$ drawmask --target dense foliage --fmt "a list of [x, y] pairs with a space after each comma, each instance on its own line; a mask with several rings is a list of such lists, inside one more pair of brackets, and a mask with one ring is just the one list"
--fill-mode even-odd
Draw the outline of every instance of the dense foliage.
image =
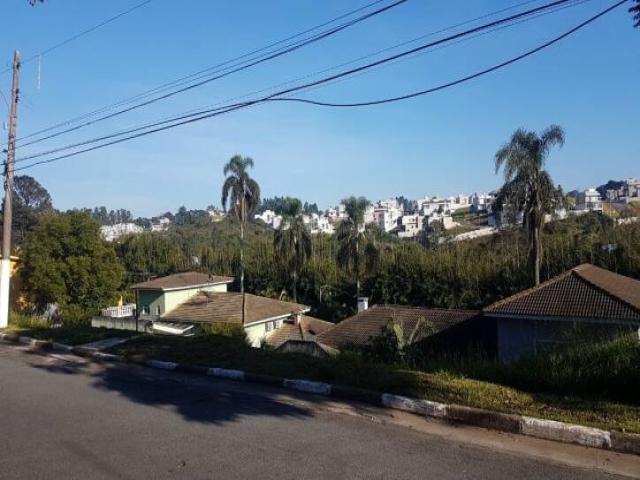
[[[376, 240], [381, 254], [375, 269], [363, 276], [362, 293], [369, 296], [372, 303], [394, 303], [442, 307], [479, 308], [529, 286], [527, 236], [519, 227], [489, 238], [460, 242], [452, 242], [426, 248], [416, 242], [380, 235]], [[160, 233], [146, 233], [128, 238], [115, 247], [128, 273], [127, 282], [139, 281], [153, 275], [163, 275], [195, 268], [227, 275], [237, 275], [239, 271], [238, 226], [230, 219], [205, 227], [187, 226]], [[546, 253], [540, 270], [543, 281], [581, 263], [588, 262], [640, 279], [640, 224], [616, 225], [606, 217], [593, 213], [545, 225]], [[354, 278], [336, 263], [336, 239], [330, 236], [317, 235], [313, 237], [313, 250], [298, 278], [298, 300], [313, 307], [316, 316], [338, 321], [354, 311], [356, 290]], [[247, 291], [277, 297], [290, 285], [290, 271], [275, 260], [272, 230], [253, 224], [247, 224], [245, 262]]]
[[23, 264], [21, 273], [25, 289], [34, 305], [40, 309], [44, 308], [48, 303], [57, 303], [63, 306], [68, 305], [83, 309], [97, 309], [112, 302], [118, 289], [122, 285], [123, 270], [112, 246], [100, 239], [99, 224], [86, 213], [69, 212], [61, 214], [48, 214], [41, 218], [38, 224], [26, 237], [24, 243]]

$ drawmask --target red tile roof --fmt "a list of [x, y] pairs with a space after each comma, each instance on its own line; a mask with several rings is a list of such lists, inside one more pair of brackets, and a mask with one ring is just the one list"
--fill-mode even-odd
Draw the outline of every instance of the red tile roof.
[[[194, 323], [225, 323], [242, 324], [242, 294], [237, 292], [200, 292], [164, 315], [160, 320]], [[307, 311], [308, 307], [304, 305], [276, 300], [250, 294], [245, 294], [245, 325], [251, 323], [272, 318], [283, 317], [295, 313]]]
[[133, 285], [129, 288], [134, 289], [163, 290], [195, 287], [209, 285], [228, 283], [234, 282], [232, 277], [210, 275], [196, 272], [184, 272], [171, 275], [160, 277]]
[[266, 343], [276, 348], [289, 340], [306, 341], [314, 341], [317, 336], [335, 325], [333, 323], [303, 315], [302, 314], [299, 325], [289, 321], [266, 338]]
[[422, 324], [412, 341], [416, 342], [433, 334], [477, 316], [479, 312], [466, 310], [433, 309], [391, 305], [378, 306], [376, 305], [342, 321], [335, 326], [317, 336], [317, 341], [332, 348], [340, 348], [350, 345], [357, 345], [362, 346], [368, 344], [372, 338], [378, 336], [389, 326], [394, 322], [400, 322], [407, 339], [418, 323], [422, 319]]
[[640, 321], [640, 281], [617, 274], [590, 264], [583, 264], [539, 285], [492, 304], [483, 311], [489, 314], [513, 315], [539, 317], [565, 317], [575, 319], [584, 319]]

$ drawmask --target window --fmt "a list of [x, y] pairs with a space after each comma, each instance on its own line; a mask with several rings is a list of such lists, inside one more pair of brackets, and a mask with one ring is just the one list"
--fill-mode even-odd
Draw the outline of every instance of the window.
[[161, 315], [161, 309], [159, 305], [156, 308], [156, 315], [159, 316]]
[[148, 305], [143, 305], [142, 310], [142, 314], [150, 314], [150, 306]]
[[273, 326], [272, 322], [266, 322], [265, 326], [266, 332], [269, 332], [273, 330]]

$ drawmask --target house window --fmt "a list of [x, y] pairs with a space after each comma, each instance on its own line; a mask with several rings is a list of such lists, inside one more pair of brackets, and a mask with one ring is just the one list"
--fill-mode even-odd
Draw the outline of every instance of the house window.
[[269, 332], [273, 330], [273, 323], [271, 322], [266, 322], [265, 326], [266, 332]]
[[150, 314], [150, 306], [148, 305], [143, 305], [142, 310], [142, 314]]
[[156, 308], [156, 315], [159, 316], [161, 315], [161, 309], [159, 305]]

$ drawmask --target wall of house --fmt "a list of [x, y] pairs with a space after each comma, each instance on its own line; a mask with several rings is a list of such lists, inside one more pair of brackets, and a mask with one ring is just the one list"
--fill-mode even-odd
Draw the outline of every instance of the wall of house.
[[196, 294], [201, 291], [205, 291], [218, 293], [223, 292], [227, 292], [227, 284], [219, 284], [206, 287], [200, 287], [166, 291], [154, 290], [140, 290], [138, 294], [138, 311], [142, 313], [144, 305], [149, 307], [149, 314], [153, 315], [157, 315], [159, 306], [159, 314], [162, 315], [170, 311]]
[[164, 311], [164, 299], [163, 295], [161, 291], [149, 290], [138, 290], [137, 305], [137, 311], [141, 314], [145, 313], [144, 307], [148, 307], [148, 313], [154, 315], [156, 314], [158, 306], [162, 310], [160, 311]]
[[564, 321], [558, 321], [506, 318], [499, 318], [497, 322], [497, 345], [499, 362], [508, 363], [529, 356], [534, 356], [545, 352], [562, 344], [570, 344], [582, 339], [595, 338], [604, 340], [623, 334], [638, 331], [638, 326], [618, 324], [612, 322]]
[[[253, 347], [261, 347], [263, 341], [267, 335], [273, 332], [276, 328], [280, 328], [283, 324], [284, 319], [288, 316], [277, 319], [271, 319], [267, 322], [257, 323], [249, 326], [245, 326], [245, 330], [247, 337], [247, 342]], [[267, 331], [267, 323], [271, 324], [271, 330]]]

